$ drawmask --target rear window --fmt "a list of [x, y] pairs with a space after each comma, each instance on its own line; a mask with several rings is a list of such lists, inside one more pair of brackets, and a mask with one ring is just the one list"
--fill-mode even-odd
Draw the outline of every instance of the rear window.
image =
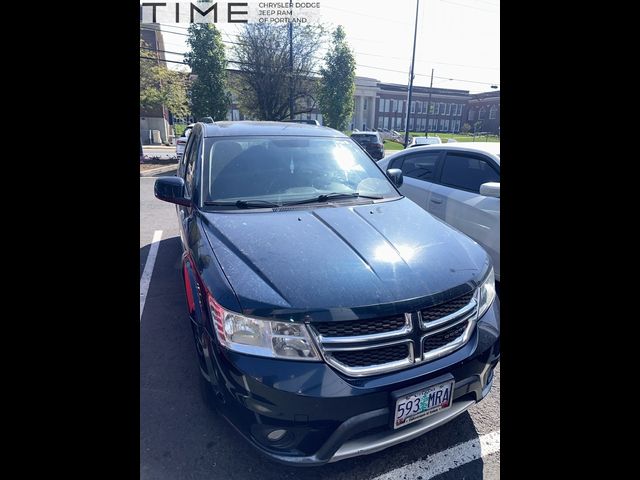
[[361, 143], [378, 143], [378, 140], [376, 135], [370, 134], [352, 134], [351, 138]]

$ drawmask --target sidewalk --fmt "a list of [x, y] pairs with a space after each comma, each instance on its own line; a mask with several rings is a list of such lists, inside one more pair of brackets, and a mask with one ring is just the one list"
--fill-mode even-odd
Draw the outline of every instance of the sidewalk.
[[162, 149], [171, 150], [175, 150], [177, 146], [173, 145], [171, 146], [159, 145], [143, 145], [143, 151], [146, 150], [158, 150]]

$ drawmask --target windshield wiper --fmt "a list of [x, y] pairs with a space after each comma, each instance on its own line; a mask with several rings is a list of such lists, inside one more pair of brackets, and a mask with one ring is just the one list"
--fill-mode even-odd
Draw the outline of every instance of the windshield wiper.
[[385, 198], [381, 195], [365, 195], [358, 192], [351, 192], [347, 193], [341, 192], [331, 192], [333, 193], [323, 194], [318, 196], [303, 200], [299, 201], [289, 202], [283, 203], [283, 205], [294, 205], [311, 203], [322, 202], [326, 202], [332, 199], [345, 198], [357, 198], [376, 199], [380, 199]]
[[204, 202], [204, 206], [234, 206], [239, 209], [256, 208], [263, 208], [267, 207], [271, 208], [283, 206], [281, 204], [263, 200], [239, 200], [234, 202], [230, 201], [208, 201]]

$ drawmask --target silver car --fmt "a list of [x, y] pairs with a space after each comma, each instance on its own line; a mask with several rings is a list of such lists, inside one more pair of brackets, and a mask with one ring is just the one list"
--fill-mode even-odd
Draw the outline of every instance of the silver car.
[[494, 266], [496, 281], [500, 279], [500, 143], [477, 142], [473, 143], [458, 143], [420, 146], [398, 152], [377, 162], [383, 170], [398, 168], [402, 170], [404, 181], [400, 189], [402, 193], [425, 210], [466, 234], [480, 244], [491, 255]]
[[192, 129], [195, 124], [189, 124], [185, 129], [181, 136], [177, 139], [176, 144], [176, 155], [179, 161], [181, 160], [185, 149], [189, 134], [190, 134]]

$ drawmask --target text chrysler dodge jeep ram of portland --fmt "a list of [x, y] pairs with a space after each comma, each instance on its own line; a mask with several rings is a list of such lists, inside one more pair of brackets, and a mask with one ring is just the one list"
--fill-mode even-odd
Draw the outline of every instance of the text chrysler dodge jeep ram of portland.
[[206, 398], [243, 436], [268, 457], [287, 464], [316, 465], [374, 452], [416, 437], [454, 418], [489, 393], [500, 354], [500, 321], [490, 257], [476, 242], [434, 217], [397, 191], [402, 182], [402, 170], [383, 171], [350, 138], [330, 128], [292, 123], [258, 122], [195, 123], [176, 176], [156, 180], [155, 197], [176, 204], [183, 248], [182, 269], [188, 309]]

